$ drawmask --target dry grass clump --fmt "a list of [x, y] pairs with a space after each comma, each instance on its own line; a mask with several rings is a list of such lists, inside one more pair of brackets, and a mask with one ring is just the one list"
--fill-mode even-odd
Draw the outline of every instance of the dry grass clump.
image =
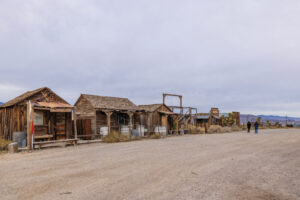
[[205, 134], [205, 128], [193, 126], [194, 125], [188, 125], [188, 133], [191, 134]]
[[161, 137], [161, 135], [156, 133], [157, 134], [153, 134], [149, 137], [152, 139], [160, 139]]
[[113, 143], [122, 142], [129, 141], [129, 140], [128, 136], [118, 133], [120, 132], [115, 131], [111, 131], [111, 133], [103, 137], [102, 141], [105, 143]]
[[238, 126], [232, 126], [231, 129], [233, 132], [236, 132], [244, 130], [240, 127]]
[[208, 130], [207, 132], [210, 133], [228, 133], [232, 132], [232, 128], [230, 127], [222, 127], [218, 125], [211, 125]]
[[207, 132], [210, 133], [221, 133], [222, 129], [222, 127], [218, 125], [212, 125], [208, 128]]
[[232, 128], [230, 127], [222, 127], [221, 132], [222, 133], [228, 133], [232, 132]]
[[3, 151], [7, 151], [8, 147], [8, 146], [11, 142], [12, 141], [5, 140], [0, 137], [0, 153]]

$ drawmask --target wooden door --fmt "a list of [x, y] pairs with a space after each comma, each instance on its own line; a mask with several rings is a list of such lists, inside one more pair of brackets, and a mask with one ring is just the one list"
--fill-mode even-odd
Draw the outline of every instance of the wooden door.
[[85, 139], [91, 140], [89, 139], [93, 138], [91, 136], [92, 133], [91, 128], [91, 119], [85, 119], [84, 122], [84, 135], [86, 135]]
[[64, 113], [56, 113], [55, 118], [55, 135], [56, 140], [66, 139], [66, 118]]
[[167, 116], [166, 115], [162, 115], [161, 118], [161, 122], [162, 126], [167, 127]]

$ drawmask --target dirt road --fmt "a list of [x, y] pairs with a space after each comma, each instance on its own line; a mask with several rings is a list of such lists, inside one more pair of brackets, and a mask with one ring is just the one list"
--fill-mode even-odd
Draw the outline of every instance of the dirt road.
[[289, 129], [291, 130], [265, 130], [258, 135], [242, 133], [203, 135], [190, 135], [173, 137], [157, 140], [146, 140], [133, 142], [113, 144], [101, 144], [83, 145], [76, 147], [59, 148], [36, 151], [32, 153], [8, 154], [0, 156], [0, 200], [15, 199], [36, 199], [40, 200], [73, 199], [95, 200], [104, 199], [112, 200], [117, 199], [135, 200], [140, 199], [160, 199], [171, 200], [176, 199], [233, 200], [237, 199], [262, 200], [300, 200], [300, 130]]

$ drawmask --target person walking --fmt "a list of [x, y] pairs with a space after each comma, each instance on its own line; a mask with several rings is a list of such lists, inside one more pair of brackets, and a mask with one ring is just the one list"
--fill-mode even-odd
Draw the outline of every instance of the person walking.
[[251, 127], [251, 122], [249, 120], [247, 124], [248, 133], [250, 133]]
[[258, 131], [259, 123], [256, 121], [254, 125], [255, 129], [255, 134], [258, 134]]

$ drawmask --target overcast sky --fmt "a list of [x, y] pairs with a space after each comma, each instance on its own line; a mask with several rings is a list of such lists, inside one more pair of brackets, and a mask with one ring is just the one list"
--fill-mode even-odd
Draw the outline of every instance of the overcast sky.
[[[197, 107], [200, 112], [208, 112], [211, 107], [219, 107], [222, 113], [235, 110], [251, 114], [272, 114], [300, 116], [300, 0], [127, 0], [9, 0], [0, 0], [0, 101], [5, 102], [26, 91], [48, 86], [68, 101], [73, 104], [81, 93], [109, 96], [127, 97], [137, 104], [162, 103], [162, 92], [182, 94], [184, 105]], [[177, 104], [176, 98], [168, 98], [167, 104]]]

